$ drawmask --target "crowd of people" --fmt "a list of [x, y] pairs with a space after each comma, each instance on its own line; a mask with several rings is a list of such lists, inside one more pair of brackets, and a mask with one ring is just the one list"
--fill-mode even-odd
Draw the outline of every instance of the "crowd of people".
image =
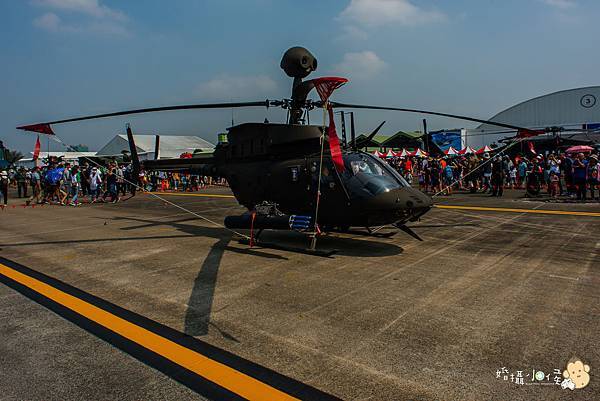
[[102, 167], [91, 166], [86, 163], [80, 166], [60, 162], [58, 163], [50, 163], [46, 166], [29, 169], [22, 167], [6, 171], [7, 186], [13, 186], [17, 191], [17, 198], [26, 198], [26, 204], [36, 203], [34, 204], [50, 203], [63, 205], [78, 206], [85, 198], [89, 203], [104, 202], [118, 202], [121, 196], [135, 192], [135, 187], [131, 185], [131, 168], [127, 166], [120, 166], [114, 162]]
[[589, 153], [567, 154], [563, 152], [550, 153], [546, 155], [536, 154], [530, 156], [519, 154], [512, 158], [506, 155], [493, 155], [487, 152], [480, 155], [475, 154], [456, 156], [419, 157], [393, 158], [388, 160], [410, 183], [417, 182], [421, 190], [429, 193], [450, 195], [455, 189], [484, 193], [488, 193], [492, 196], [502, 196], [505, 188], [524, 189], [531, 195], [536, 195], [545, 190], [553, 199], [562, 196], [584, 201], [588, 199], [600, 201], [600, 166], [598, 153]]
[[[544, 191], [551, 197], [556, 198], [560, 196], [582, 200], [600, 200], [600, 166], [598, 153], [567, 154], [562, 151], [543, 155], [525, 155], [519, 154], [512, 158], [506, 155], [494, 155], [489, 153], [454, 156], [438, 156], [395, 158], [388, 159], [389, 163], [411, 183], [427, 193], [449, 195], [455, 190], [484, 193], [488, 193], [492, 196], [502, 196], [505, 188], [524, 189], [532, 196]], [[141, 172], [138, 178], [133, 177], [131, 165], [120, 165], [115, 161], [103, 166], [84, 164], [80, 166], [61, 162], [28, 169], [23, 167], [0, 171], [0, 192], [3, 202], [7, 203], [9, 186], [15, 187], [18, 198], [25, 198], [27, 203], [49, 203], [76, 206], [85, 201], [89, 203], [104, 202], [118, 202], [128, 194], [134, 194], [139, 187], [147, 191], [197, 191], [211, 185], [228, 185], [224, 179], [179, 172]]]
[[144, 184], [144, 188], [149, 191], [170, 191], [191, 192], [206, 188], [211, 185], [227, 185], [225, 179], [221, 178], [205, 176], [187, 173], [157, 171], [146, 174], [142, 172], [141, 179]]
[[186, 173], [156, 172], [146, 173], [142, 171], [137, 179], [133, 175], [131, 165], [120, 165], [116, 162], [111, 162], [104, 166], [91, 165], [87, 163], [80, 165], [59, 162], [50, 163], [46, 166], [29, 169], [22, 167], [0, 171], [0, 194], [4, 203], [7, 204], [9, 187], [16, 189], [18, 198], [25, 199], [26, 204], [40, 204], [44, 203], [75, 206], [80, 205], [83, 200], [87, 203], [108, 202], [116, 203], [129, 194], [134, 195], [137, 189], [142, 188], [147, 191], [197, 191], [211, 185], [223, 185], [227, 182], [222, 179]]

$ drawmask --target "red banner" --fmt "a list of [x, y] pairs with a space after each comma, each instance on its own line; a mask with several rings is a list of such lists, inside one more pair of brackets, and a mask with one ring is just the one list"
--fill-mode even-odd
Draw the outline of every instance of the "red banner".
[[345, 168], [343, 160], [342, 155], [339, 138], [337, 135], [332, 107], [330, 105], [328, 108], [329, 122], [329, 126], [327, 130], [329, 146], [332, 159], [335, 166], [336, 170], [340, 173], [344, 172]]
[[33, 156], [33, 161], [36, 161], [39, 157], [41, 147], [39, 135], [38, 135], [34, 149]]
[[[345, 170], [339, 138], [336, 131], [332, 107], [327, 104], [329, 119], [329, 126], [327, 130], [328, 139], [331, 156], [336, 169], [340, 174]], [[323, 77], [314, 79], [312, 81], [322, 101], [326, 103], [333, 92], [349, 81], [345, 78], [337, 77]]]

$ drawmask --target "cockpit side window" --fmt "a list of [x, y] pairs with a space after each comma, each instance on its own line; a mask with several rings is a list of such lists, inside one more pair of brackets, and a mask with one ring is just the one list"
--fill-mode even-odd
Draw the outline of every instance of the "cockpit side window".
[[384, 178], [387, 181], [393, 181], [400, 187], [408, 186], [409, 185], [400, 174], [396, 172], [393, 168], [387, 165], [383, 162], [370, 155], [364, 154], [353, 154], [347, 156], [346, 164], [350, 171], [349, 172], [354, 176], [360, 173], [372, 176]]

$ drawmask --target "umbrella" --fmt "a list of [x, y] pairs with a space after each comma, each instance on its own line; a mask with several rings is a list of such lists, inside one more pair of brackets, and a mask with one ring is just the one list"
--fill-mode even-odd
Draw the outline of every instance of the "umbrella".
[[394, 153], [393, 150], [388, 150], [388, 151], [385, 155], [386, 158], [389, 158], [396, 157], [395, 151]]
[[375, 150], [372, 154], [377, 157], [382, 157], [383, 155], [383, 153], [382, 153], [377, 150]]
[[427, 156], [427, 153], [419, 148], [418, 149], [410, 154], [411, 156], [415, 156], [422, 157]]
[[588, 153], [592, 151], [593, 149], [592, 147], [584, 145], [579, 145], [568, 148], [566, 151], [566, 153]]
[[451, 145], [444, 153], [447, 155], [457, 155], [458, 153], [458, 151], [454, 148]]

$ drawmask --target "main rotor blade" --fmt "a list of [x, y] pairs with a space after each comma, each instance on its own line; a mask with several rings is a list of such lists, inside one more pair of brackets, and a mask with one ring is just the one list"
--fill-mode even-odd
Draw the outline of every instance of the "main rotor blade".
[[[86, 120], [127, 115], [155, 112], [180, 110], [203, 109], [233, 108], [250, 107], [269, 107], [270, 103], [268, 99], [264, 101], [246, 102], [214, 103], [212, 104], [196, 104], [169, 106], [158, 107], [129, 110], [95, 115], [72, 118], [21, 126], [17, 127], [17, 129], [42, 133], [53, 134], [49, 126], [52, 124], [59, 124]], [[45, 130], [49, 130], [49, 132], [42, 132]]]
[[349, 108], [358, 109], [381, 110], [397, 111], [440, 116], [487, 124], [488, 124], [518, 131], [520, 133], [529, 133], [529, 136], [541, 134], [543, 131], [534, 130], [509, 124], [474, 118], [466, 116], [437, 112], [433, 111], [413, 109], [382, 106], [363, 105], [334, 102], [330, 102], [330, 105], [335, 108]]

